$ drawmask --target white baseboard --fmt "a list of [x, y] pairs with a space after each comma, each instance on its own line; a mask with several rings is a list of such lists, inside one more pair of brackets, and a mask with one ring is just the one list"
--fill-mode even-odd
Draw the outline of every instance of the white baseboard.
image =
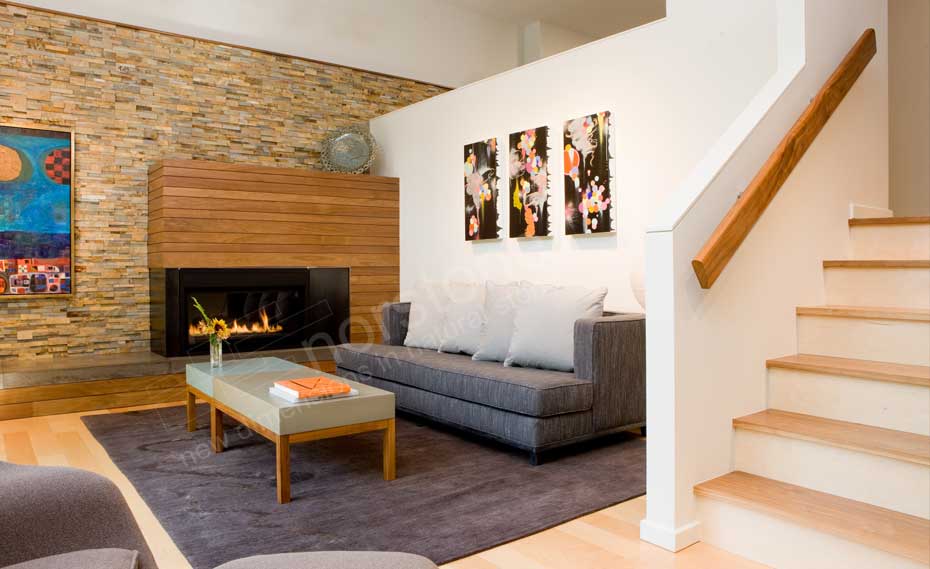
[[699, 541], [700, 541], [700, 521], [694, 521], [678, 528], [671, 528], [663, 525], [655, 524], [647, 519], [643, 519], [640, 523], [640, 539], [658, 546], [670, 551], [675, 552], [679, 551]]

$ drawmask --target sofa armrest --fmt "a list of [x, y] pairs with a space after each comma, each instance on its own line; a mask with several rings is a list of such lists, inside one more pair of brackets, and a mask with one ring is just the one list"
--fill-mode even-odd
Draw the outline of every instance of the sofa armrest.
[[410, 309], [411, 302], [399, 302], [397, 303], [388, 303], [382, 306], [382, 343], [386, 345], [391, 345], [400, 346], [404, 344], [408, 329]]
[[0, 461], [0, 535], [4, 544], [0, 549], [0, 567], [54, 555], [89, 549], [122, 549], [138, 551], [139, 569], [156, 569], [155, 562], [142, 534], [122, 494], [113, 482], [92, 472], [62, 467], [23, 466]]
[[594, 429], [597, 431], [624, 426], [645, 423], [645, 316], [641, 314], [613, 314], [598, 318], [576, 320], [574, 331], [574, 364], [576, 378], [593, 381], [594, 386]]

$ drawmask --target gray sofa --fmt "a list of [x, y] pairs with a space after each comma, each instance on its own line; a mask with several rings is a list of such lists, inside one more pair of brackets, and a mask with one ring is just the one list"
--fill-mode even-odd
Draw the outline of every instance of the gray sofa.
[[[0, 461], [0, 567], [7, 569], [158, 569], [144, 538], [119, 489], [108, 479], [91, 472], [71, 468], [18, 465]], [[255, 556], [227, 563], [216, 569], [436, 569], [435, 565], [424, 557], [403, 553], [375, 552], [313, 552]]]
[[600, 318], [577, 320], [574, 329], [574, 373], [505, 366], [498, 362], [475, 361], [469, 356], [403, 346], [409, 317], [410, 303], [391, 303], [382, 308], [383, 344], [344, 344], [335, 349], [338, 375], [394, 392], [399, 410], [482, 435], [529, 452], [531, 464], [539, 464], [541, 452], [612, 433], [645, 426], [645, 320], [642, 314], [606, 314]]

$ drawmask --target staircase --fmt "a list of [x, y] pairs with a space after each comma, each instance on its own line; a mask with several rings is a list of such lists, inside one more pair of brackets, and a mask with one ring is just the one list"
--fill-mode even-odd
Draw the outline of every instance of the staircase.
[[797, 353], [767, 361], [768, 410], [734, 419], [734, 471], [694, 487], [704, 541], [778, 568], [905, 568], [930, 566], [930, 302], [930, 217], [850, 219], [851, 259], [823, 261], [826, 306], [797, 307]]

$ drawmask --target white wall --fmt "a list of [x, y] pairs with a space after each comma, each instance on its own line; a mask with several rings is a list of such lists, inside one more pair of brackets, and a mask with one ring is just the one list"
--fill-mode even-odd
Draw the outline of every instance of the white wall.
[[895, 0], [889, 3], [889, 69], [891, 157], [890, 183], [891, 187], [891, 206], [896, 216], [930, 216], [930, 0]]
[[149, 2], [118, 0], [25, 0], [29, 4], [55, 10], [298, 56], [375, 71], [451, 87], [463, 85], [519, 65], [521, 26], [504, 19], [493, 18], [450, 2], [427, 0], [168, 0]]
[[555, 55], [595, 40], [594, 36], [582, 34], [550, 23], [537, 20], [524, 26], [522, 32], [522, 43], [521, 64], [529, 63], [547, 57]]
[[[376, 173], [401, 178], [401, 295], [407, 294], [419, 280], [462, 279], [503, 281], [517, 279], [570, 284], [607, 285], [609, 309], [642, 311], [631, 290], [630, 277], [641, 272], [644, 235], [648, 216], [678, 184], [776, 69], [775, 0], [709, 0], [698, 3], [687, 0], [671, 0], [667, 19], [607, 38], [419, 103], [372, 121], [370, 128], [384, 149], [375, 166]], [[463, 145], [495, 135], [502, 143], [503, 158], [509, 132], [550, 125], [553, 238], [465, 243], [462, 219], [464, 203], [462, 175]], [[613, 113], [614, 195], [616, 235], [590, 237], [564, 236], [561, 125], [565, 120], [606, 109]], [[506, 160], [500, 160], [502, 236], [508, 235], [507, 220]]]
[[[649, 434], [647, 453], [647, 517], [641, 525], [641, 537], [670, 549], [681, 549], [700, 538], [700, 525], [694, 509], [693, 485], [732, 470], [732, 419], [766, 408], [765, 359], [796, 353], [795, 306], [823, 303], [822, 260], [848, 256], [847, 218], [851, 202], [886, 208], [888, 199], [888, 66], [885, 0], [779, 0], [780, 70], [652, 219], [647, 237], [647, 411]], [[701, 290], [690, 263], [720, 220], [855, 41], [868, 27], [876, 28], [878, 53], [711, 289]]]

